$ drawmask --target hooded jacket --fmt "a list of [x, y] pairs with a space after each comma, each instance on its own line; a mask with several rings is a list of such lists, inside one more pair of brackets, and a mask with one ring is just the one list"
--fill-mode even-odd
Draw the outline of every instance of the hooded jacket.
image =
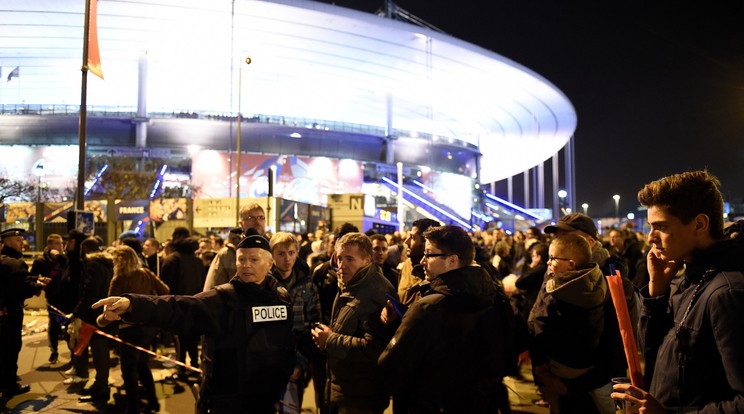
[[[400, 326], [379, 359], [379, 364], [395, 393], [408, 401], [410, 413], [433, 413], [495, 412], [498, 396], [496, 392], [502, 381], [506, 359], [505, 341], [495, 346], [485, 339], [484, 331], [494, 333], [497, 338], [505, 338], [507, 333], [505, 318], [502, 308], [492, 306], [497, 293], [496, 285], [490, 275], [481, 266], [467, 266], [447, 272], [432, 280], [422, 298], [413, 304], [404, 315]], [[501, 367], [489, 364], [492, 355], [503, 356]], [[482, 318], [488, 309], [495, 309], [498, 315], [490, 314], [486, 322]]]
[[593, 366], [596, 359], [597, 348], [603, 331], [605, 314], [603, 306], [607, 295], [608, 287], [604, 276], [598, 265], [593, 264], [588, 268], [554, 274], [549, 273], [544, 282], [528, 319], [528, 326], [534, 338], [531, 350], [531, 356], [536, 367], [550, 361], [553, 373], [563, 378], [573, 378], [586, 372]]
[[694, 252], [692, 261], [688, 263], [678, 291], [658, 297], [649, 297], [648, 287], [642, 290], [643, 302], [641, 325], [644, 354], [647, 359], [647, 368], [655, 362], [650, 392], [660, 403], [673, 412], [724, 413], [744, 412], [744, 316], [744, 237], [718, 242], [705, 251]]

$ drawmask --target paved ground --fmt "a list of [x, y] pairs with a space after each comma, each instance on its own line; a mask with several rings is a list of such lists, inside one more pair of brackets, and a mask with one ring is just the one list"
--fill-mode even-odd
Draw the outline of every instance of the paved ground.
[[[28, 413], [33, 412], [56, 413], [85, 413], [90, 412], [113, 413], [123, 413], [125, 409], [123, 382], [118, 364], [118, 358], [112, 352], [112, 359], [117, 365], [111, 370], [109, 380], [112, 385], [111, 396], [108, 401], [95, 404], [78, 402], [79, 393], [85, 384], [70, 386], [63, 384], [65, 378], [64, 371], [69, 368], [69, 351], [64, 344], [60, 343], [60, 357], [58, 363], [51, 365], [47, 362], [50, 354], [46, 332], [47, 316], [46, 311], [26, 311], [25, 326], [22, 351], [19, 360], [19, 375], [24, 383], [31, 384], [31, 392], [13, 398], [0, 400], [0, 413]], [[152, 361], [151, 366], [161, 407], [161, 413], [193, 413], [195, 398], [188, 383], [174, 381], [170, 378], [176, 369], [166, 367], [159, 361]], [[518, 381], [512, 378], [506, 379], [514, 412], [521, 413], [548, 413], [547, 409], [533, 405], [532, 401], [538, 398], [534, 387], [531, 382], [530, 367], [526, 366], [521, 369], [527, 381]], [[315, 413], [312, 385], [306, 390], [302, 413]], [[90, 386], [95, 375], [91, 363]], [[393, 413], [390, 408], [385, 413]]]

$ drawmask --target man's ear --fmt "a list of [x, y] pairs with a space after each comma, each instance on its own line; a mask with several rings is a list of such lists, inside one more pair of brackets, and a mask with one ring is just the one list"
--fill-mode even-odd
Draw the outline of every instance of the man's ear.
[[695, 224], [695, 231], [697, 232], [708, 233], [710, 225], [710, 218], [705, 214], [700, 213], [693, 220]]

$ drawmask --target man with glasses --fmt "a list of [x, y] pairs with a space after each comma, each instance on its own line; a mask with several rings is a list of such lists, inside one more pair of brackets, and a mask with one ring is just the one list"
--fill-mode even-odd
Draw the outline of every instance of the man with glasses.
[[411, 305], [404, 315], [401, 324], [378, 361], [394, 392], [394, 412], [499, 412], [510, 413], [507, 393], [502, 381], [506, 373], [509, 336], [506, 307], [491, 276], [481, 267], [474, 264], [475, 251], [472, 239], [462, 228], [450, 225], [429, 228], [423, 235], [425, 243], [421, 261], [429, 287], [422, 298]]
[[[203, 289], [203, 291], [207, 291], [218, 285], [226, 283], [234, 276], [237, 270], [236, 265], [236, 256], [235, 243], [231, 246], [230, 240], [231, 236], [228, 236], [228, 241], [227, 245], [218, 251], [209, 268]], [[240, 235], [248, 235], [249, 229], [252, 229], [250, 233], [265, 236], [265, 229], [266, 217], [263, 208], [257, 203], [249, 203], [240, 209], [239, 229], [235, 229], [231, 230], [231, 235], [234, 236], [233, 231], [240, 231]]]

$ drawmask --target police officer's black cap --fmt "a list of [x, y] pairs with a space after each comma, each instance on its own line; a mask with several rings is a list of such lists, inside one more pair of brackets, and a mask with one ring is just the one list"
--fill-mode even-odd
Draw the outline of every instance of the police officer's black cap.
[[0, 232], [0, 239], [4, 239], [7, 237], [18, 236], [22, 236], [26, 233], [25, 229], [17, 228], [11, 228]]
[[246, 248], [258, 248], [263, 249], [271, 253], [271, 248], [269, 242], [265, 237], [260, 235], [254, 229], [250, 228], [246, 233], [246, 237], [244, 237], [236, 247], [237, 249]]

